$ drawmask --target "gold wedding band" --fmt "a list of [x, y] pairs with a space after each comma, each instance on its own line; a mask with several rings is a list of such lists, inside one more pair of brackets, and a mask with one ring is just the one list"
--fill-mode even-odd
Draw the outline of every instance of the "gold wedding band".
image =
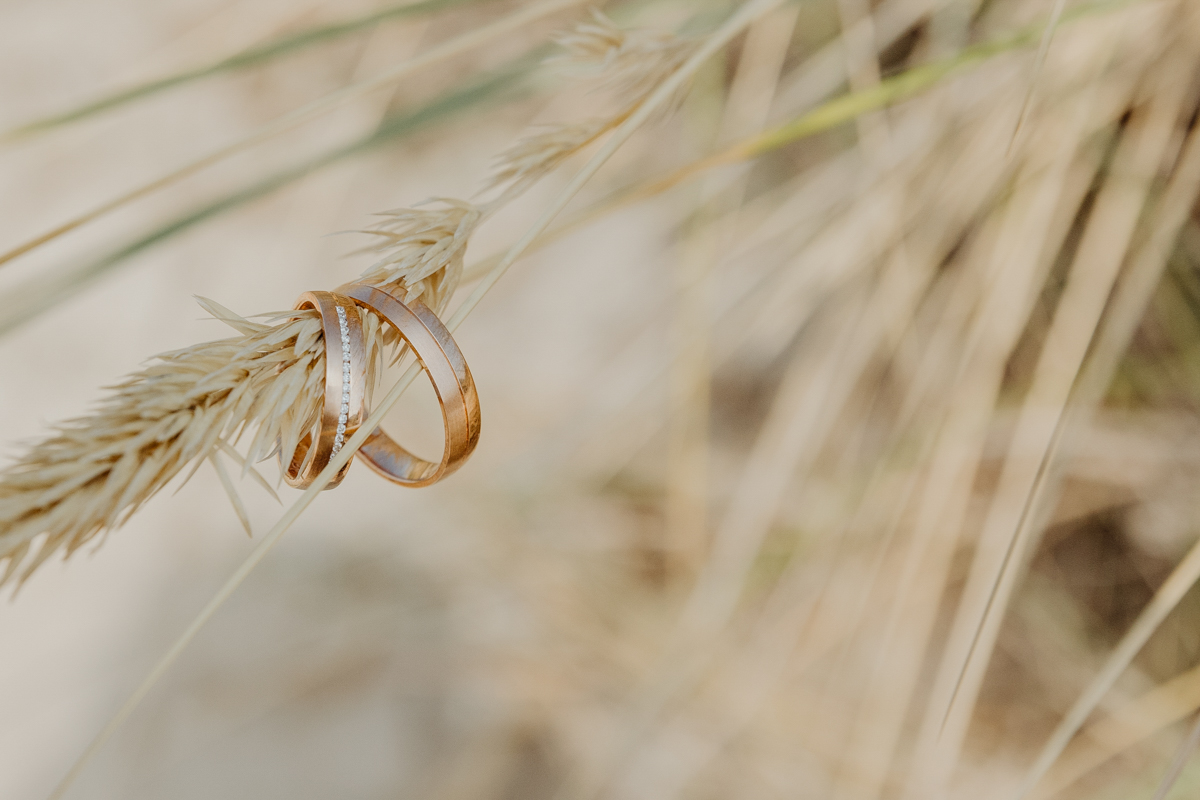
[[387, 479], [407, 487], [422, 487], [435, 483], [458, 469], [475, 449], [480, 433], [480, 410], [478, 397], [470, 371], [462, 354], [448, 330], [431, 310], [418, 300], [407, 305], [386, 291], [370, 285], [356, 283], [340, 287], [337, 291], [378, 314], [395, 329], [412, 350], [429, 376], [441, 407], [445, 430], [445, 446], [440, 464], [426, 461], [414, 455], [395, 442], [379, 428], [372, 433], [357, 453], [374, 470]]
[[[296, 310], [311, 307], [317, 310], [322, 321], [326, 354], [324, 404], [314, 433], [308, 432], [300, 441], [290, 462], [284, 472], [284, 479], [291, 487], [308, 488], [364, 420], [367, 356], [359, 312], [354, 302], [347, 297], [329, 292], [315, 291], [302, 294], [295, 305]], [[348, 461], [325, 488], [332, 489], [342, 481], [351, 465]]]

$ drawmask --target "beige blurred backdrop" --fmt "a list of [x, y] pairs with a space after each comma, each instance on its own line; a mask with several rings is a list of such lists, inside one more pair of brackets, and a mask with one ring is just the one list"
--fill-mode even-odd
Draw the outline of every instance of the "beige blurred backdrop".
[[[456, 334], [480, 389], [484, 430], [477, 454], [452, 480], [420, 492], [395, 488], [358, 464], [341, 487], [320, 497], [216, 616], [69, 790], [67, 798], [646, 798], [916, 797], [923, 742], [946, 648], [1004, 469], [1025, 463], [1011, 446], [1066, 284], [1073, 258], [1120, 143], [1145, 112], [1165, 132], [1146, 181], [1160, 191], [1194, 122], [1197, 26], [1185, 3], [1145, 2], [1076, 24], [1057, 35], [1021, 138], [1009, 145], [1034, 76], [1036, 39], [891, 111], [866, 114], [766, 155], [749, 171], [731, 167], [605, 216], [522, 258]], [[164, 238], [0, 337], [0, 446], [6, 460], [56, 422], [84, 414], [104, 390], [156, 353], [231, 334], [194, 302], [202, 295], [245, 315], [288, 308], [300, 292], [342, 284], [373, 263], [359, 231], [380, 211], [480, 191], [496, 156], [536, 123], [585, 119], [600, 101], [544, 69], [511, 94], [490, 98]], [[1200, 448], [1192, 286], [1200, 245], [1191, 213], [1170, 247], [1183, 289], [1160, 289], [1102, 407], [1061, 467], [1064, 488], [1040, 523], [975, 706], [949, 797], [1014, 797], [1031, 761], [1195, 539]], [[211, 468], [65, 561], [51, 559], [0, 610], [0, 798], [43, 798], [252, 547]], [[215, 76], [0, 147], [0, 247], [7, 249], [330, 92], [530, 4], [495, 1], [384, 23], [250, 69]], [[1045, 20], [1052, 3], [857, 2], [785, 4], [696, 76], [691, 93], [624, 148], [571, 208], [672, 169], [840, 94]], [[7, 0], [0, 8], [0, 127], [7, 128], [292, 32], [370, 12], [369, 0]], [[586, 14], [581, 3], [257, 146], [0, 267], [0, 293], [11, 297], [252, 182], [368, 133], [387, 115], [417, 108], [537, 47]], [[1191, 592], [1119, 680], [1051, 780], [1057, 797], [1152, 797], [1197, 709], [1200, 603]], [[517, 240], [583, 162], [574, 159], [480, 231], [467, 260], [477, 262]], [[605, 6], [624, 25], [705, 31], [739, 4], [664, 0]], [[419, 381], [386, 424], [422, 452], [436, 453], [442, 434], [433, 391]], [[745, 556], [726, 619], [692, 588]], [[249, 480], [238, 485], [259, 538], [284, 510]], [[855, 10], [877, 14], [870, 58], [856, 62]], [[696, 635], [702, 656], [676, 657], [680, 629]], [[996, 253], [1041, 235], [1054, 241], [1044, 251]], [[1193, 796], [1200, 774], [1188, 766], [1172, 797]], [[1143, 239], [1156, 210], [1128, 212]], [[926, 526], [922, 508], [944, 501], [950, 510]]]

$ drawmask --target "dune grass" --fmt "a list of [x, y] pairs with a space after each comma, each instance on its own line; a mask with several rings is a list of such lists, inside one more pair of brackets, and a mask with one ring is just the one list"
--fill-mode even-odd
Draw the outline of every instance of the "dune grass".
[[[585, 362], [584, 403], [545, 423], [527, 453], [530, 490], [460, 488], [463, 505], [497, 503], [534, 528], [563, 508], [583, 521], [599, 506], [626, 525], [603, 552], [541, 546], [563, 530], [522, 539], [500, 520], [480, 534], [502, 553], [470, 578], [522, 598], [537, 635], [470, 641], [482, 664], [529, 656], [479, 690], [447, 681], [437, 692], [493, 692], [497, 717], [446, 763], [419, 764], [396, 792], [458, 797], [468, 775], [482, 794], [504, 794], [510, 774], [536, 775], [529, 797], [598, 798], [810, 795], [856, 800], [961, 796], [1000, 798], [1100, 796], [1098, 787], [1156, 799], [1185, 791], [1200, 702], [1191, 639], [1198, 609], [1188, 600], [1200, 575], [1193, 502], [1200, 325], [1193, 289], [1200, 173], [1200, 13], [1185, 0], [1055, 3], [891, 0], [887, 3], [646, 0], [628, 7], [629, 28], [566, 1], [512, 7], [474, 28], [468, 0], [400, 5], [286, 37], [22, 127], [24, 137], [224, 71], [251, 66], [381, 24], [459, 7], [443, 44], [343, 91], [354, 97], [434, 68], [454, 71], [442, 95], [275, 173], [252, 176], [96, 258], [47, 270], [0, 300], [0, 334], [7, 334], [131, 260], [180, 243], [175, 235], [287, 190], [299, 177], [382, 148], [403, 159], [417, 130], [462, 134], [511, 116], [539, 118], [478, 181], [480, 195], [388, 211], [372, 226], [366, 280], [427, 299], [456, 330], [518, 260], [553, 242], [561, 255], [595, 227], [624, 223], [661, 247], [633, 291], [654, 299], [653, 312], [610, 334], [622, 344], [608, 362]], [[277, 447], [288, 453], [315, 413], [321, 348], [311, 318], [290, 314], [255, 321], [204, 301], [238, 336], [165, 355], [120, 387], [99, 413], [69, 423], [0, 472], [0, 547], [10, 576], [38, 580], [31, 568], [117, 526], [176, 475], [209, 462], [248, 532], [255, 526], [222, 457], [244, 470]], [[66, 792], [217, 613], [420, 373], [410, 365], [321, 477], [283, 513], [67, 773], [53, 797]], [[300, 121], [342, 107], [337, 92], [242, 141], [288, 136]], [[478, 258], [468, 249], [479, 227], [519, 219], [495, 256]], [[106, 225], [106, 210], [8, 251], [13, 262], [86, 224]], [[552, 41], [531, 23], [558, 12], [576, 16]], [[366, 320], [379, 354], [398, 344]], [[506, 53], [506, 66], [478, 66], [493, 49]]]

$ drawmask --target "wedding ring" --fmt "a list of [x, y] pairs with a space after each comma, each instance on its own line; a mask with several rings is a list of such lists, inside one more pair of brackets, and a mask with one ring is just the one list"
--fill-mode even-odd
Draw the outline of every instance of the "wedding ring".
[[480, 410], [478, 397], [470, 371], [462, 354], [448, 330], [431, 310], [418, 300], [407, 305], [389, 293], [377, 287], [356, 283], [341, 287], [337, 291], [375, 312], [395, 329], [412, 350], [431, 380], [441, 408], [445, 430], [445, 444], [440, 464], [426, 461], [414, 455], [395, 442], [379, 428], [372, 433], [357, 453], [371, 468], [384, 477], [403, 486], [422, 487], [435, 483], [458, 469], [475, 449], [480, 433]]
[[[326, 354], [325, 367], [324, 404], [314, 432], [306, 433], [298, 444], [290, 464], [284, 472], [284, 480], [292, 487], [308, 488], [364, 420], [367, 356], [359, 312], [353, 300], [330, 292], [316, 291], [305, 293], [297, 300], [296, 309], [316, 308], [322, 321]], [[350, 468], [347, 461], [325, 488], [330, 490], [340, 484]]]

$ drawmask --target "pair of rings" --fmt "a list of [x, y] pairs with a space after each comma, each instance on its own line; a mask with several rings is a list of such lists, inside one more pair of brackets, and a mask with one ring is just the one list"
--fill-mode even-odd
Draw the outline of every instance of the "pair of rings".
[[[391, 439], [380, 427], [373, 431], [356, 454], [376, 472], [399, 485], [416, 488], [431, 485], [459, 469], [476, 447], [480, 431], [480, 410], [478, 397], [468, 365], [449, 331], [432, 311], [418, 300], [407, 305], [383, 289], [357, 282], [341, 287], [335, 292], [313, 291], [299, 296], [295, 309], [315, 308], [322, 320], [326, 353], [324, 405], [315, 430], [303, 437], [284, 473], [285, 482], [296, 488], [307, 488], [366, 419], [366, 386], [369, 352], [364, 339], [358, 306], [371, 310], [394, 329], [414, 353], [432, 382], [441, 408], [445, 430], [445, 446], [439, 464], [420, 459]], [[343, 480], [350, 466], [348, 461], [325, 488], [334, 488]]]

